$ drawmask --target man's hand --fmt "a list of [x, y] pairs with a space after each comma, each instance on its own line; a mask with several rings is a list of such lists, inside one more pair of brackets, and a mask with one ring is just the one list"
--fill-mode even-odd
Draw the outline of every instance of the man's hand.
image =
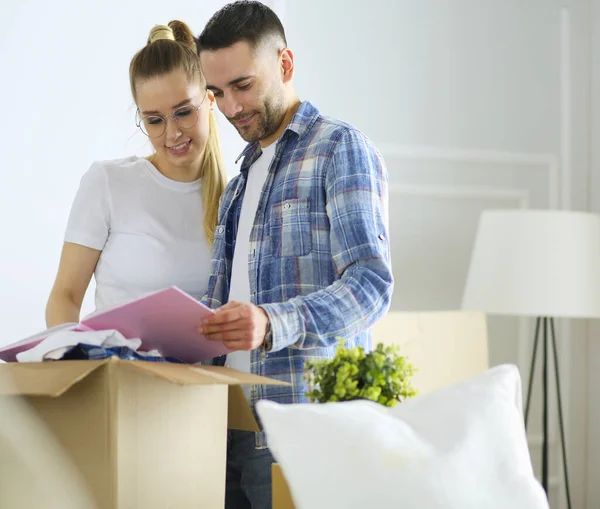
[[262, 308], [250, 303], [242, 303], [233, 301], [217, 309], [214, 315], [204, 320], [197, 331], [209, 339], [221, 341], [232, 350], [250, 350], [257, 349], [263, 344], [269, 322], [268, 316]]

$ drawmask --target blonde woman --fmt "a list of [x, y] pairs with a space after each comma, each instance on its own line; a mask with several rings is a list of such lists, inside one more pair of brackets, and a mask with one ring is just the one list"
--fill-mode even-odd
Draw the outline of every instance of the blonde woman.
[[137, 125], [151, 142], [155, 153], [148, 158], [132, 157], [94, 163], [82, 179], [69, 216], [58, 272], [46, 308], [47, 327], [79, 320], [82, 301], [92, 276], [96, 279], [95, 309], [108, 307], [170, 285], [176, 285], [199, 299], [206, 293], [214, 230], [217, 223], [218, 203], [226, 182], [213, 110], [214, 96], [206, 88], [196, 51], [195, 41], [189, 26], [179, 21], [172, 21], [166, 26], [155, 26], [151, 31], [146, 46], [135, 55], [130, 64], [130, 82], [132, 95], [137, 106]]

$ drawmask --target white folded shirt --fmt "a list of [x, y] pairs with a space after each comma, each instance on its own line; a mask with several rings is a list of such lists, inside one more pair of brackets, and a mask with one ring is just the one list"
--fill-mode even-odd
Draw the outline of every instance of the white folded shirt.
[[40, 362], [46, 360], [59, 360], [69, 348], [75, 346], [80, 343], [106, 348], [125, 346], [135, 351], [141, 346], [141, 339], [126, 339], [122, 334], [115, 330], [87, 331], [62, 330], [52, 334], [31, 349], [18, 353], [16, 356], [18, 362]]

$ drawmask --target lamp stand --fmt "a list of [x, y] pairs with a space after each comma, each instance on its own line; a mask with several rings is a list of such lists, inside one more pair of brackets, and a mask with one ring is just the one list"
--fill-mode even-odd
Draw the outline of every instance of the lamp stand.
[[[563, 413], [562, 407], [557, 347], [554, 326], [554, 319], [551, 317], [538, 317], [536, 320], [535, 335], [529, 379], [529, 383], [525, 411], [525, 425], [527, 428], [535, 367], [538, 347], [540, 336], [540, 328], [543, 327], [543, 431], [542, 466], [542, 484], [547, 494], [548, 492], [548, 380], [548, 351], [549, 339], [551, 339], [555, 372], [556, 387], [559, 419], [561, 439], [565, 488], [568, 508], [571, 509], [571, 501], [569, 487]], [[550, 338], [548, 335], [548, 325], [550, 329]]]

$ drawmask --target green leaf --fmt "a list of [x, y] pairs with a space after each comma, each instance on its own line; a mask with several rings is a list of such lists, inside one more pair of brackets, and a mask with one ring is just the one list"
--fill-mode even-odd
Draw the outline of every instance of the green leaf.
[[381, 342], [369, 353], [365, 353], [362, 347], [346, 348], [343, 339], [339, 339], [334, 358], [328, 359], [307, 361], [305, 365], [305, 378], [307, 385], [307, 396], [310, 401], [320, 402], [335, 401], [346, 401], [356, 399], [367, 399], [376, 401], [383, 405], [392, 406], [405, 399], [416, 395], [416, 390], [412, 387], [410, 379], [416, 371], [405, 356], [400, 355], [400, 349], [394, 345], [384, 346]]

